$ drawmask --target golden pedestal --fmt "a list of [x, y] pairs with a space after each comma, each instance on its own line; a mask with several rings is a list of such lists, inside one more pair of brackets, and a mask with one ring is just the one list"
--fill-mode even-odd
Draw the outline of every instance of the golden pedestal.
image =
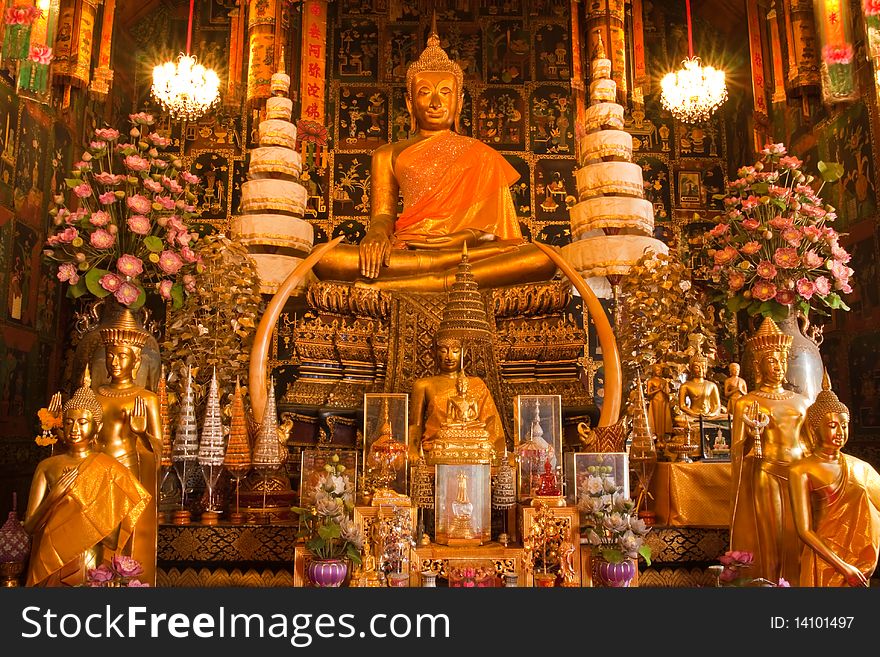
[[447, 577], [451, 566], [463, 566], [476, 563], [492, 563], [497, 580], [496, 586], [503, 586], [503, 573], [514, 573], [522, 582], [523, 570], [521, 557], [523, 549], [518, 546], [504, 546], [494, 541], [480, 546], [467, 547], [433, 544], [426, 546], [418, 546], [412, 549], [410, 576], [410, 587], [421, 586], [421, 572], [430, 572], [440, 577]]

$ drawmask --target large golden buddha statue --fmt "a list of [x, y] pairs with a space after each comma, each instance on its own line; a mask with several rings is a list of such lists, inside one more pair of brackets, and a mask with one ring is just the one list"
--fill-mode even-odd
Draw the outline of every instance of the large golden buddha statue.
[[[406, 103], [412, 119], [413, 137], [379, 147], [372, 155], [369, 229], [359, 246], [342, 245], [329, 252], [314, 268], [321, 280], [357, 281], [383, 288], [427, 292], [444, 292], [450, 287], [463, 244], [470, 248], [474, 276], [481, 285], [495, 287], [550, 279], [557, 267], [536, 247], [523, 240], [509, 188], [518, 178], [517, 172], [498, 152], [478, 140], [458, 134], [452, 129], [457, 125], [463, 102], [463, 71], [441, 47], [435, 28], [431, 31], [425, 51], [408, 69]], [[398, 197], [403, 192], [403, 213], [397, 214]]]
[[151, 496], [130, 471], [115, 459], [96, 450], [93, 441], [102, 427], [103, 410], [86, 380], [62, 408], [62, 434], [65, 451], [45, 459], [38, 464], [32, 481], [24, 526], [33, 536], [32, 551], [28, 566], [27, 586], [73, 586], [86, 584], [88, 570], [109, 562], [114, 554], [129, 554], [131, 547], [129, 539], [150, 501]]
[[806, 398], [783, 387], [792, 337], [782, 333], [772, 319], [766, 317], [756, 335], [747, 340], [747, 348], [754, 356], [758, 382], [757, 388], [738, 398], [733, 409], [731, 450], [732, 472], [732, 513], [730, 546], [732, 550], [752, 552], [754, 557], [751, 575], [764, 578], [775, 583], [782, 577], [793, 585], [799, 581], [799, 566], [801, 543], [796, 532], [789, 494], [789, 468], [805, 454], [801, 434], [809, 403]]
[[880, 548], [880, 475], [870, 464], [840, 451], [846, 445], [849, 435], [849, 410], [832, 391], [826, 374], [823, 381], [823, 388], [807, 412], [807, 423], [813, 452], [791, 466], [789, 485], [796, 529], [803, 543], [800, 565], [800, 586], [866, 586], [877, 565]]
[[99, 331], [105, 347], [107, 373], [111, 381], [98, 387], [96, 397], [103, 409], [103, 425], [98, 435], [97, 444], [99, 450], [113, 457], [131, 471], [150, 494], [152, 498], [134, 535], [132, 556], [144, 566], [143, 581], [155, 585], [155, 565], [158, 515], [156, 502], [158, 476], [161, 453], [162, 428], [158, 396], [135, 382], [135, 376], [141, 362], [141, 349], [150, 335], [138, 325], [130, 311], [126, 310], [118, 318], [114, 324]]

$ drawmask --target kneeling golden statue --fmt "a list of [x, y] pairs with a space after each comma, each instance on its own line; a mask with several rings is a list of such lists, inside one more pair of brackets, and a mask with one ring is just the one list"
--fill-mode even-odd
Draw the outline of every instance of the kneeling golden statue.
[[151, 500], [151, 496], [132, 473], [115, 459], [94, 449], [93, 440], [102, 428], [103, 411], [87, 381], [63, 407], [63, 441], [67, 451], [45, 459], [38, 464], [32, 482], [24, 526], [33, 536], [32, 552], [29, 563], [27, 586], [76, 586], [86, 583], [88, 570], [109, 562], [114, 554], [131, 554], [130, 538]]

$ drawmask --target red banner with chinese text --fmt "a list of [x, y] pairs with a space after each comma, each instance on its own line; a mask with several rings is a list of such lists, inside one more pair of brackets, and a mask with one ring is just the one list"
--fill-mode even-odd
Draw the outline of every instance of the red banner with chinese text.
[[759, 18], [757, 0], [748, 0], [746, 5], [750, 49], [752, 86], [755, 112], [760, 115], [766, 120], [768, 113], [766, 97], [766, 82], [764, 70], [764, 60]]
[[323, 124], [325, 119], [327, 23], [327, 7], [326, 0], [306, 0], [303, 5], [302, 42], [302, 49], [300, 85], [301, 118]]

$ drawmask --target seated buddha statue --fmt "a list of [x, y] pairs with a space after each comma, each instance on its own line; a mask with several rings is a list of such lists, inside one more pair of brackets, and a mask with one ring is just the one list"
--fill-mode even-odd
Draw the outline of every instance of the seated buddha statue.
[[103, 423], [96, 442], [99, 450], [113, 457], [133, 473], [150, 494], [152, 498], [134, 535], [132, 556], [144, 566], [143, 582], [155, 585], [156, 536], [158, 519], [156, 502], [158, 476], [161, 453], [162, 423], [157, 395], [136, 383], [135, 376], [141, 362], [141, 349], [150, 335], [138, 325], [130, 311], [126, 309], [112, 325], [99, 330], [105, 347], [106, 363], [109, 383], [97, 387], [96, 397], [103, 410]]
[[841, 451], [849, 437], [849, 411], [832, 390], [826, 373], [821, 391], [807, 411], [806, 425], [812, 448], [811, 454], [794, 462], [790, 469], [788, 481], [795, 525], [802, 544], [799, 586], [842, 586], [867, 587], [869, 579], [877, 566], [880, 549], [880, 474], [868, 463]]
[[86, 584], [88, 570], [96, 568], [116, 554], [128, 554], [130, 549], [129, 539], [152, 497], [132, 473], [115, 459], [95, 449], [93, 441], [102, 427], [103, 411], [87, 380], [64, 405], [62, 411], [62, 441], [66, 450], [38, 463], [32, 482], [24, 527], [33, 537], [27, 580], [27, 586], [76, 586]]
[[702, 356], [694, 356], [690, 362], [690, 377], [680, 386], [678, 400], [679, 407], [682, 412], [692, 417], [697, 418], [701, 417], [711, 419], [726, 417], [727, 411], [722, 405], [719, 389], [717, 384], [705, 378], [708, 368], [708, 360]]
[[[556, 273], [556, 266], [535, 246], [524, 241], [509, 188], [519, 177], [514, 168], [496, 151], [480, 141], [457, 133], [453, 128], [458, 124], [463, 102], [463, 73], [461, 67], [447, 57], [434, 28], [419, 59], [408, 67], [406, 78], [406, 103], [412, 119], [410, 138], [379, 147], [372, 153], [370, 202], [371, 214], [368, 230], [359, 245], [340, 245], [326, 254], [313, 270], [321, 280], [351, 281], [386, 289], [432, 293], [447, 291], [452, 283], [463, 244], [468, 246], [475, 278], [481, 287], [494, 287], [548, 280]], [[403, 194], [403, 212], [397, 212], [399, 193]]]

